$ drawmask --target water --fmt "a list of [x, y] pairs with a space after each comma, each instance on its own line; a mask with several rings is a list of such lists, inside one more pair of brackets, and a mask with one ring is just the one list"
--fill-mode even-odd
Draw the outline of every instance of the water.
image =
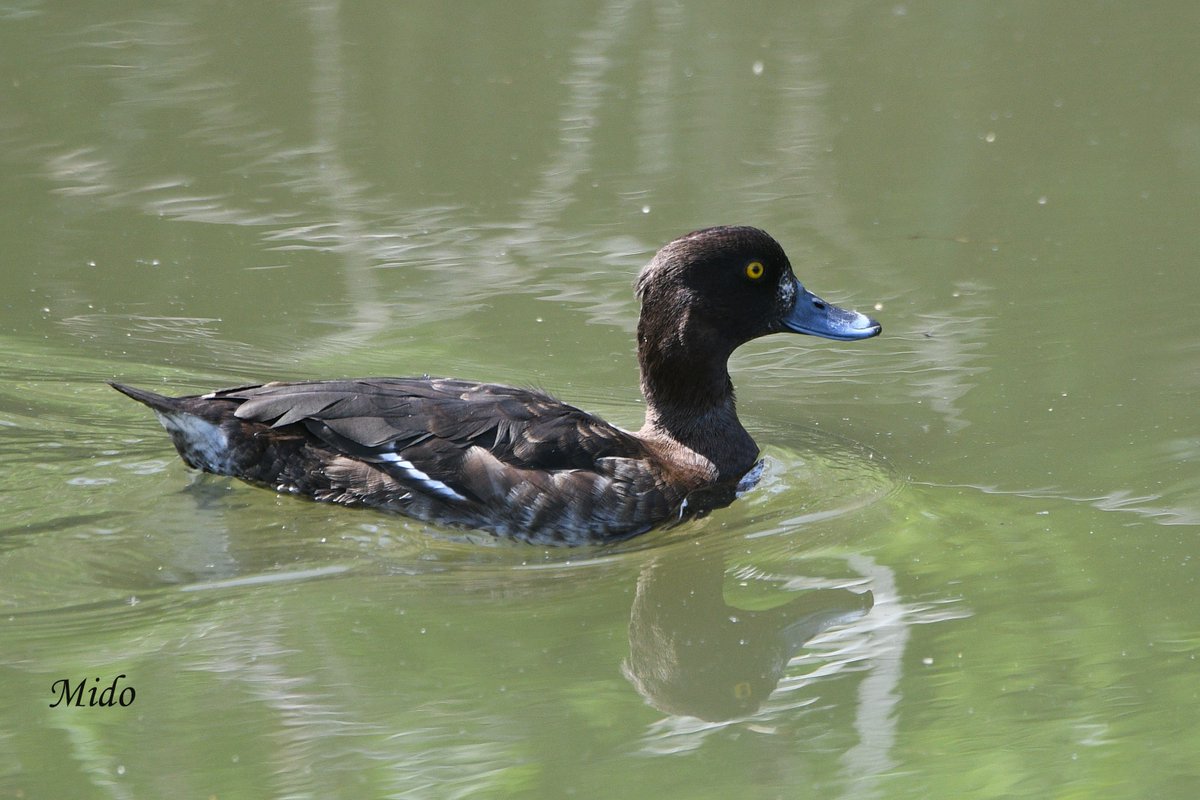
[[[729, 797], [1193, 797], [1200, 788], [1196, 539], [1200, 522], [1200, 315], [1196, 315], [1200, 150], [1196, 8], [856, 4], [761, 4], [749, 10], [630, 2], [457, 9], [300, 3], [252, 8], [134, 2], [81, 8], [22, 1], [0, 8], [0, 302], [0, 790], [24, 797]], [[879, 317], [885, 336], [853, 345], [777, 336], [743, 347], [732, 363], [743, 421], [763, 447], [768, 469], [759, 488], [727, 510], [611, 548], [543, 551], [370, 512], [329, 507], [188, 473], [151, 416], [102, 384], [109, 378], [180, 393], [257, 380], [424, 372], [541, 387], [627, 427], [639, 424], [632, 279], [659, 244], [696, 226], [753, 223], [777, 236], [814, 292]], [[125, 707], [52, 705], [58, 680], [132, 699]]]

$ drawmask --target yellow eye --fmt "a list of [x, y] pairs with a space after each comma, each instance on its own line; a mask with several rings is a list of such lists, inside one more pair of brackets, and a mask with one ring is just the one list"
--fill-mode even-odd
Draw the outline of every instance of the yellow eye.
[[746, 276], [752, 280], [757, 280], [763, 277], [764, 271], [764, 267], [762, 263], [757, 261], [753, 261], [746, 265], [745, 270]]

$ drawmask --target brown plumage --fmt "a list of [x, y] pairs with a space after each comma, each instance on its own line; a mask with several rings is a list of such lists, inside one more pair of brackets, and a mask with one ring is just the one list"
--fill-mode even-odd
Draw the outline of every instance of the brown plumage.
[[220, 390], [201, 396], [172, 398], [114, 383], [113, 387], [153, 409], [189, 466], [325, 501], [372, 506], [446, 524], [469, 527], [536, 543], [575, 544], [611, 541], [635, 535], [656, 525], [726, 505], [756, 463], [758, 448], [737, 419], [726, 361], [738, 344], [775, 331], [794, 331], [845, 340], [878, 335], [879, 325], [865, 316], [827, 305], [801, 287], [778, 243], [758, 229], [725, 227], [698, 231], [667, 244], [641, 273], [636, 284], [642, 308], [638, 329], [638, 354], [647, 406], [646, 423], [638, 433], [627, 432], [538, 391], [436, 378], [381, 378], [269, 384]]

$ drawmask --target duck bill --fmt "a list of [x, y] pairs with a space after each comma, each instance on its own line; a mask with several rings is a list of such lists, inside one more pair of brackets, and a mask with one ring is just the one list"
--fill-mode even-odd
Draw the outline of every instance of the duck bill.
[[871, 318], [856, 311], [844, 309], [826, 302], [810, 292], [796, 282], [797, 298], [793, 309], [782, 321], [783, 328], [788, 331], [842, 341], [865, 339], [881, 334], [882, 326]]

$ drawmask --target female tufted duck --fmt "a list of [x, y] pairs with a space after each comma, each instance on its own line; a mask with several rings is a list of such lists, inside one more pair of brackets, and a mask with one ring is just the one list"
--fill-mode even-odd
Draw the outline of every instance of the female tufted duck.
[[830, 305], [807, 291], [796, 278], [782, 248], [766, 232], [750, 227], [718, 227], [692, 232], [665, 245], [639, 274], [635, 287], [642, 306], [637, 332], [641, 386], [646, 402], [645, 424], [633, 434], [537, 391], [438, 378], [379, 378], [268, 384], [224, 389], [200, 396], [171, 398], [113, 382], [114, 388], [152, 408], [188, 466], [328, 502], [376, 507], [439, 523], [468, 527], [539, 544], [583, 544], [615, 541], [644, 532], [654, 526], [726, 505], [758, 478], [757, 446], [738, 420], [726, 361], [736, 347], [752, 339], [779, 331], [852, 341], [879, 335], [882, 326], [867, 316]]

